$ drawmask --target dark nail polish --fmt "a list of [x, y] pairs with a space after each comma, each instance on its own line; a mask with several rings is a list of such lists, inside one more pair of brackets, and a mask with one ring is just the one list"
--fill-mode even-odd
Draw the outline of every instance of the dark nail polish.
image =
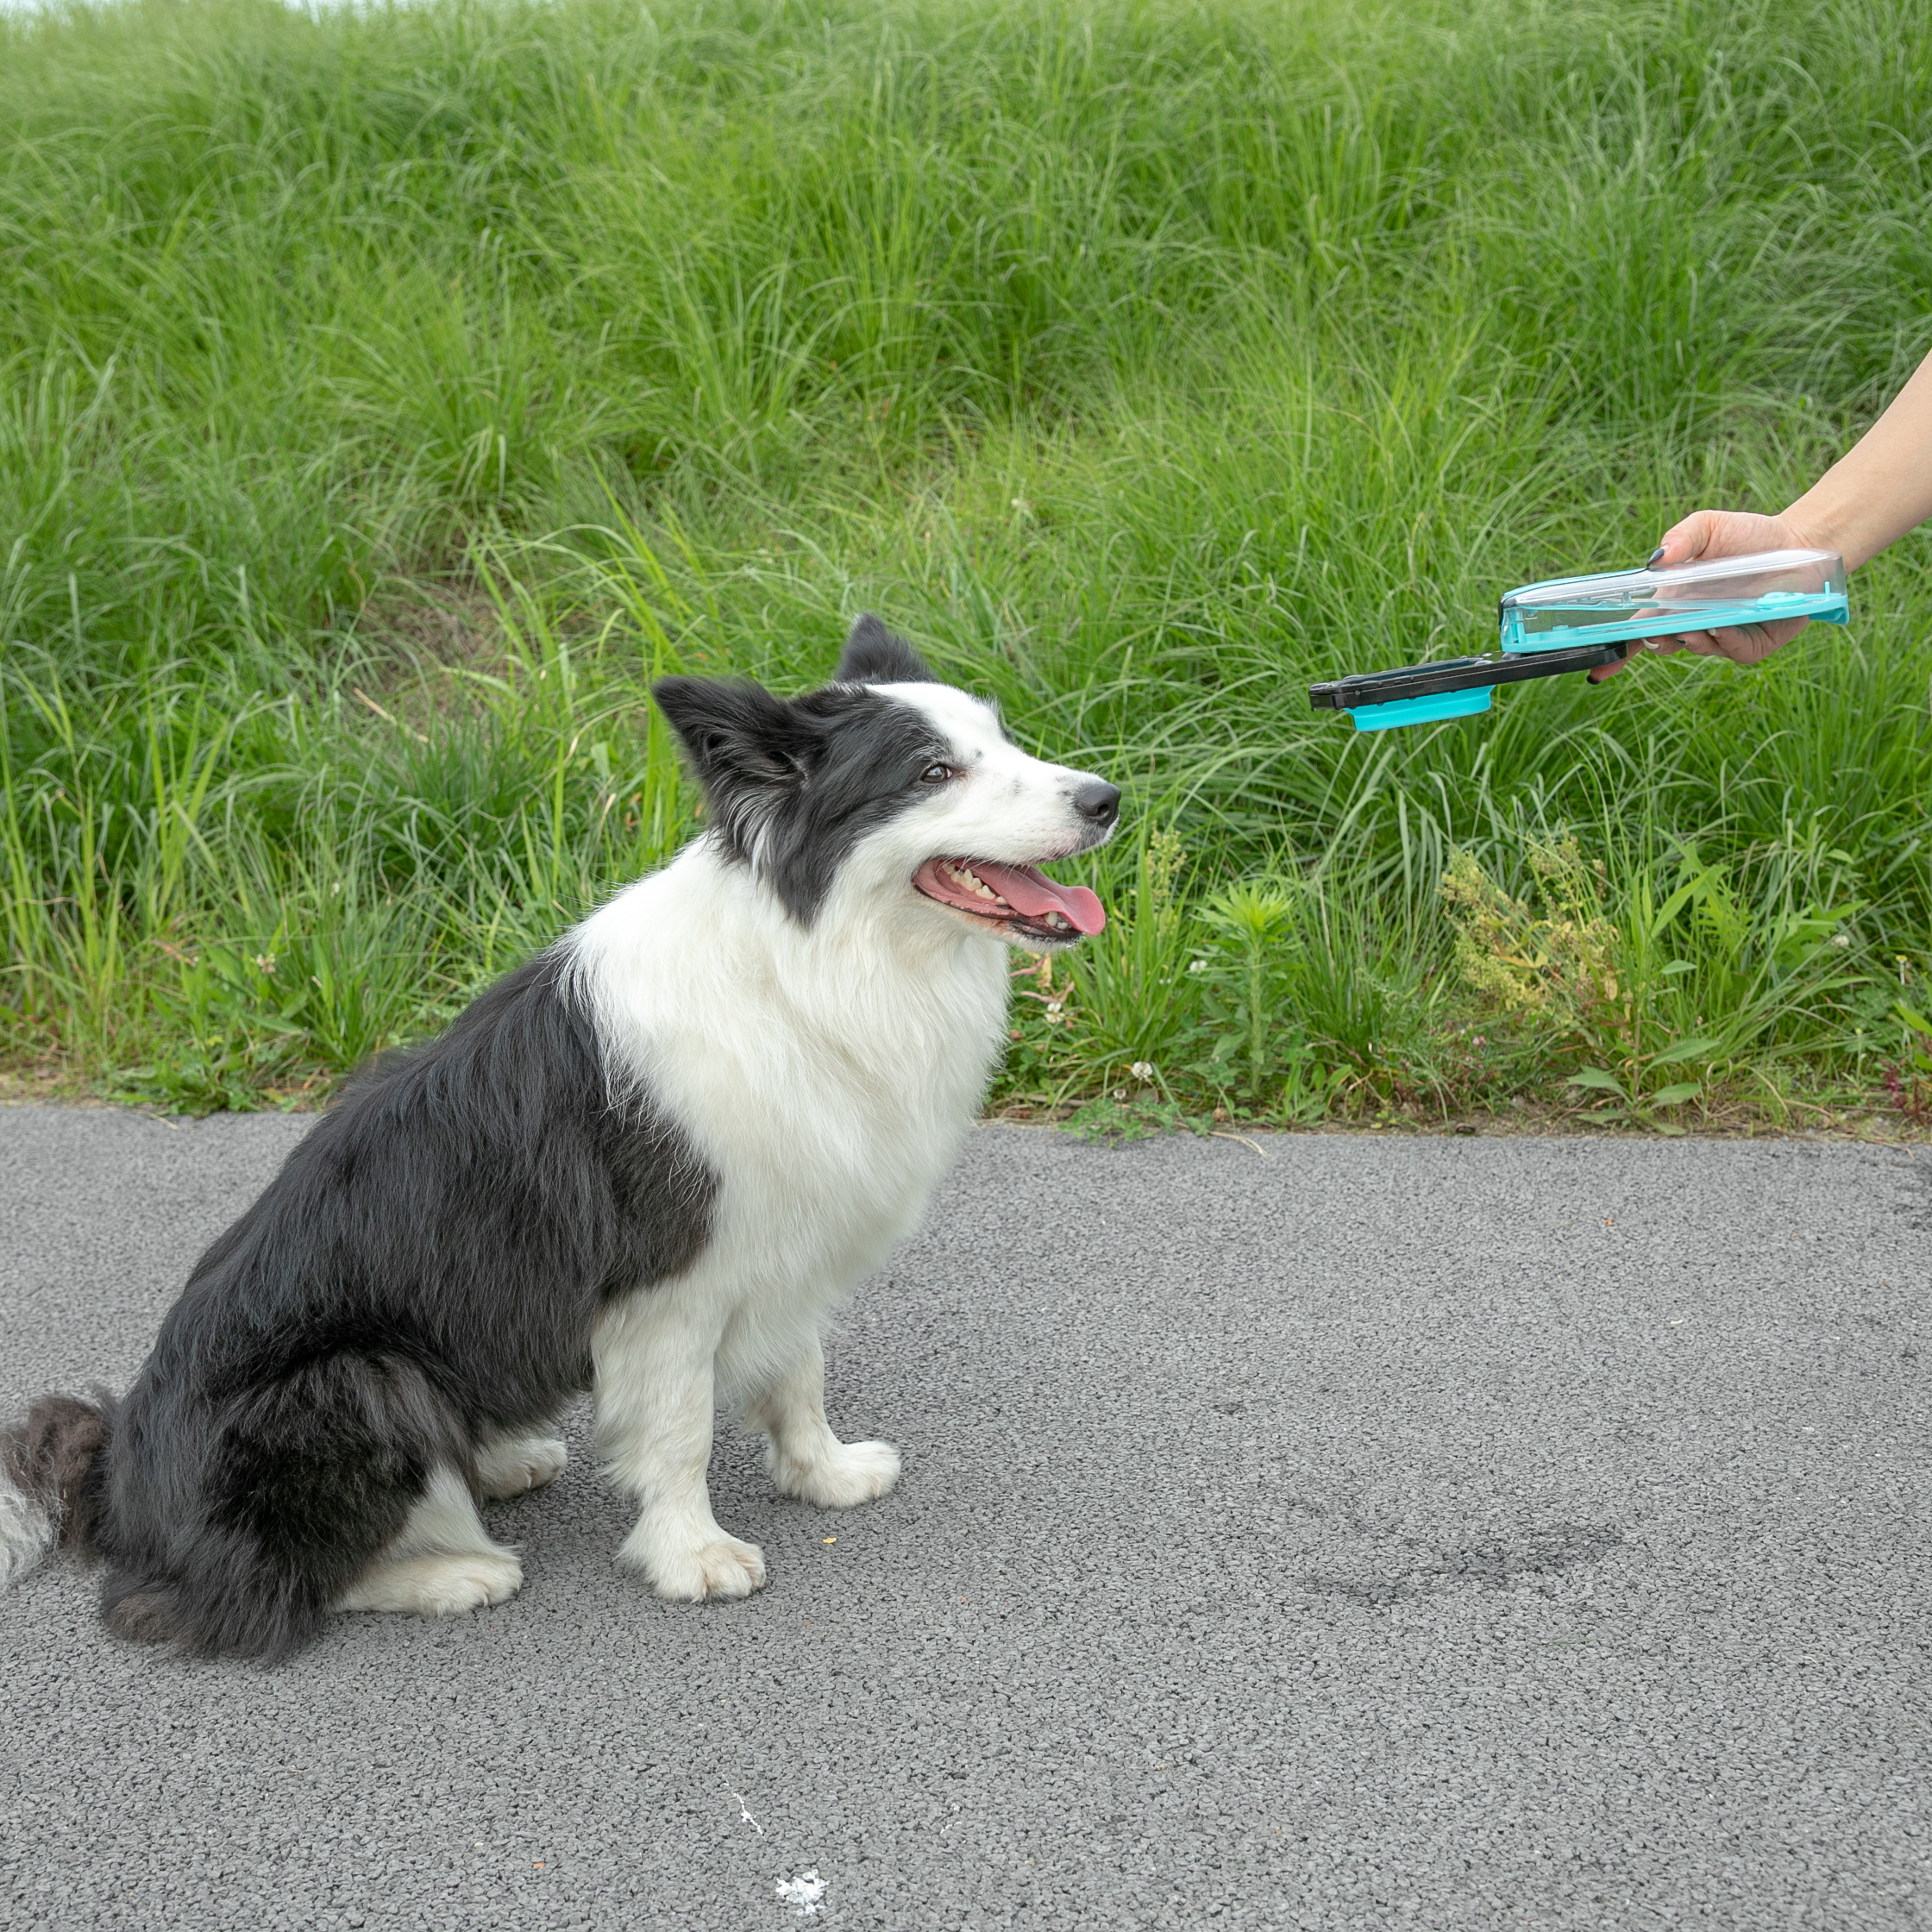
[[1648, 560], [1646, 568], [1654, 568], [1660, 562], [1665, 554], [1665, 546], [1659, 545], [1653, 552]]

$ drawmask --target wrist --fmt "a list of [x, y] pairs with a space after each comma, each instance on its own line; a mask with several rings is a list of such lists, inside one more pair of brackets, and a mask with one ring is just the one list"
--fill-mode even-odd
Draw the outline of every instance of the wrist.
[[1794, 501], [1778, 518], [1797, 547], [1836, 552], [1842, 559], [1848, 574], [1883, 547], [1883, 538], [1874, 541], [1854, 505], [1835, 501], [1816, 487]]

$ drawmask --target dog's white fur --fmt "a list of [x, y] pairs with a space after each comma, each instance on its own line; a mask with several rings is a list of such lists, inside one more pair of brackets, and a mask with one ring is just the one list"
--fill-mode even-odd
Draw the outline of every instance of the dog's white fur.
[[768, 1465], [781, 1490], [833, 1509], [881, 1496], [899, 1477], [899, 1452], [887, 1442], [839, 1443], [824, 1417], [819, 1330], [823, 1318], [913, 1230], [975, 1120], [1005, 1032], [1007, 945], [996, 931], [910, 890], [909, 878], [925, 859], [947, 852], [1025, 863], [1090, 843], [1068, 801], [1077, 773], [1029, 757], [1006, 739], [990, 707], [950, 687], [910, 683], [874, 688], [926, 714], [956, 751], [962, 775], [858, 844], [808, 928], [793, 919], [748, 869], [727, 862], [706, 838], [609, 902], [574, 934], [576, 982], [593, 1004], [606, 1053], [621, 1054], [721, 1179], [710, 1244], [689, 1273], [612, 1306], [594, 1333], [596, 1425], [613, 1478], [643, 1509], [620, 1556], [668, 1598], [741, 1597], [765, 1581], [762, 1552], [724, 1532], [712, 1515], [706, 1484], [716, 1402], [732, 1405], [766, 1435]]

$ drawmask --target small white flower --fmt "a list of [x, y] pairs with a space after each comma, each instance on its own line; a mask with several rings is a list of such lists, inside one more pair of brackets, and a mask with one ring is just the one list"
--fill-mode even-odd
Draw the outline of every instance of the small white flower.
[[1151, 1082], [1154, 1078], [1155, 1070], [1151, 1063], [1143, 1061], [1137, 1061], [1130, 1065], [1130, 1073], [1136, 1080], [1144, 1082]]
[[1832, 936], [1828, 944], [1838, 948], [1848, 948], [1851, 943], [1849, 935], [1841, 932]]
[[1196, 957], [1190, 962], [1188, 969], [1189, 973], [1197, 973], [1205, 969], [1208, 962], [1203, 957]]
[[1126, 1088], [1113, 1090], [1112, 1097], [1116, 1102], [1124, 1101], [1127, 1096]]
[[1057, 1000], [1051, 1000], [1047, 1003], [1046, 1013], [1049, 1017], [1057, 1016], [1061, 1013], [1063, 1007], [1063, 1002]]

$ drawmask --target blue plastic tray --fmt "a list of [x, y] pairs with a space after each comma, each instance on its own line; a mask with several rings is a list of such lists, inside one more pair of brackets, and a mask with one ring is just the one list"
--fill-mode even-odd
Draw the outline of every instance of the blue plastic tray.
[[1848, 621], [1846, 573], [1841, 555], [1826, 550], [1788, 549], [1703, 559], [1678, 566], [1596, 574], [1522, 585], [1503, 594], [1499, 605], [1499, 643], [1507, 653], [1535, 652], [1801, 618], [1840, 624]]
[[1510, 653], [1572, 648], [1582, 643], [1623, 641], [1721, 628], [1778, 622], [1799, 617], [1841, 625], [1848, 622], [1848, 598], [1843, 591], [1814, 593], [1772, 592], [1754, 599], [1728, 602], [1671, 603], [1660, 599], [1634, 617], [1627, 605], [1603, 606], [1580, 602], [1573, 605], [1544, 606], [1542, 615], [1548, 626], [1530, 635], [1523, 631], [1517, 613], [1506, 611], [1501, 624], [1501, 649]]

